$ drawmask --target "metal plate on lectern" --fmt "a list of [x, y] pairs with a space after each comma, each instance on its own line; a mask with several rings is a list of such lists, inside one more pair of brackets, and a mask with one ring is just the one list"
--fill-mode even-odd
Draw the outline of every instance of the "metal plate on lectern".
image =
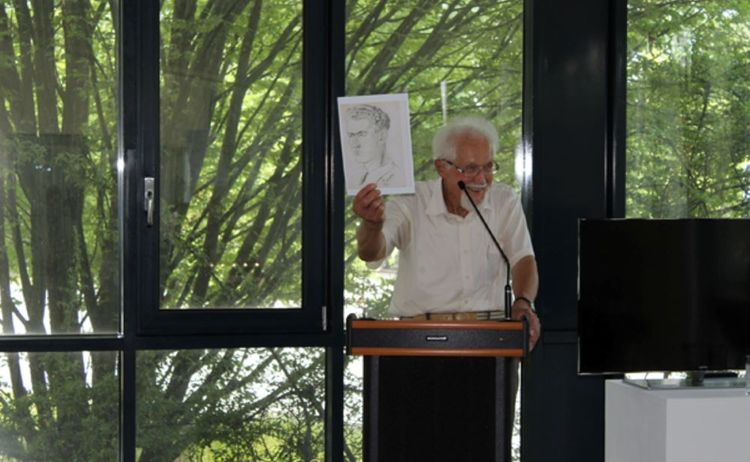
[[399, 356], [472, 356], [523, 357], [526, 353], [526, 332], [523, 321], [405, 321], [355, 320], [349, 319], [347, 325], [347, 350], [351, 355]]

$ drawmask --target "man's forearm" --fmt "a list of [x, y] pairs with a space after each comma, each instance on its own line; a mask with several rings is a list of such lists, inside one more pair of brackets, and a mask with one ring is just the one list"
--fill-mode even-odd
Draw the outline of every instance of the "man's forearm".
[[376, 261], [385, 257], [385, 239], [382, 230], [382, 223], [374, 223], [364, 220], [358, 226], [356, 235], [357, 239], [358, 257], [364, 261]]
[[513, 289], [516, 299], [513, 304], [511, 318], [518, 320], [526, 318], [529, 328], [529, 349], [533, 350], [540, 337], [541, 329], [541, 324], [532, 304], [537, 295], [539, 282], [536, 262], [534, 256], [526, 256], [517, 262], [512, 269], [513, 285]]
[[523, 297], [532, 301], [536, 299], [539, 284], [537, 266], [534, 256], [529, 256], [524, 257], [515, 264], [512, 269], [513, 291], [515, 297]]

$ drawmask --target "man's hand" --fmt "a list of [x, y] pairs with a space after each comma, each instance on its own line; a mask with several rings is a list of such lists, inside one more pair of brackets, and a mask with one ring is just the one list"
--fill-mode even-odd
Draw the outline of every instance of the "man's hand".
[[511, 318], [515, 320], [520, 320], [525, 317], [529, 326], [529, 347], [530, 351], [533, 350], [540, 336], [541, 328], [541, 324], [538, 317], [530, 305], [524, 299], [516, 299], [512, 306], [512, 314]]
[[366, 185], [358, 192], [353, 201], [353, 210], [355, 214], [371, 225], [378, 225], [383, 223], [385, 215], [384, 216], [385, 205], [380, 192], [375, 183], [371, 183]]

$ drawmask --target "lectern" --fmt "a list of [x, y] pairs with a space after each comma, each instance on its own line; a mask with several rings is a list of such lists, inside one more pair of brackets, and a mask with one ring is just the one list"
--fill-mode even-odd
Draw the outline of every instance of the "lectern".
[[347, 354], [364, 356], [364, 410], [363, 414], [364, 462], [435, 461], [509, 462], [513, 410], [509, 408], [512, 401], [511, 381], [513, 360], [527, 355], [528, 331], [525, 321], [407, 321], [359, 319], [352, 315], [347, 320]]

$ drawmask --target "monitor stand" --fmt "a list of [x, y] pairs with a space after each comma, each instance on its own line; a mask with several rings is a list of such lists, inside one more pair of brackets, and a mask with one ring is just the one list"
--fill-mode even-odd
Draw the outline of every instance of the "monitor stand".
[[740, 377], [736, 372], [712, 372], [695, 371], [686, 373], [686, 377], [682, 378], [642, 379], [632, 379], [625, 377], [622, 382], [646, 389], [673, 389], [696, 388], [743, 388], [747, 385], [744, 377]]

